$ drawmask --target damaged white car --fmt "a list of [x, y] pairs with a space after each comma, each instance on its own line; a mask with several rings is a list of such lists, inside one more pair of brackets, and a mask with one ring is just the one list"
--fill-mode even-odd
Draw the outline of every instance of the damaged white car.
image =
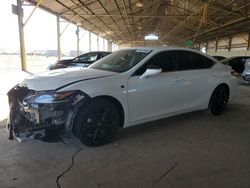
[[230, 69], [213, 58], [195, 50], [180, 48], [146, 48], [144, 49], [130, 49], [118, 51], [98, 61], [87, 68], [76, 68], [60, 69], [46, 72], [29, 77], [8, 92], [10, 108], [10, 114], [7, 126], [10, 133], [10, 139], [23, 139], [35, 134], [34, 138], [42, 138], [35, 133], [41, 131], [59, 130], [64, 138], [75, 136], [84, 144], [91, 146], [97, 146], [110, 142], [116, 134], [118, 129], [162, 118], [192, 111], [208, 109], [213, 115], [220, 115], [224, 110], [228, 101], [234, 97], [236, 90], [236, 78], [230, 73]]

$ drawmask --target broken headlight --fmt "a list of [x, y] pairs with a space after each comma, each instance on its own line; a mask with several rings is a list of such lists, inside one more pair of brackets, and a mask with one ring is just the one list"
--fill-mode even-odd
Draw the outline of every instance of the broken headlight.
[[23, 102], [26, 103], [30, 103], [45, 104], [62, 102], [66, 102], [70, 101], [73, 97], [79, 93], [79, 91], [75, 90], [71, 91], [67, 91], [59, 92], [54, 91], [40, 92], [34, 95], [28, 96], [30, 97], [25, 98]]

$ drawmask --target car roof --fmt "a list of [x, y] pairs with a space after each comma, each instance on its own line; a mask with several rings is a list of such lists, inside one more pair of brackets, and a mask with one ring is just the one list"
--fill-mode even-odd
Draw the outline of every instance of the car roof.
[[92, 51], [88, 52], [85, 53], [111, 53], [113, 52], [105, 51]]
[[170, 47], [138, 47], [123, 49], [124, 50], [134, 49], [135, 50], [153, 50], [151, 51], [159, 52], [169, 50], [178, 50], [191, 51], [201, 53], [203, 53], [197, 49], [192, 48], [176, 47], [172, 46]]
[[192, 52], [200, 54], [205, 56], [209, 58], [215, 60], [213, 61], [218, 62], [218, 60], [217, 60], [213, 57], [205, 53], [204, 53], [197, 49], [192, 48], [176, 47], [173, 46], [169, 47], [138, 47], [132, 48], [122, 49], [125, 50], [150, 50], [154, 52], [155, 53], [164, 51], [173, 50], [178, 50], [176, 51], [180, 50]]
[[232, 58], [232, 59], [235, 58], [250, 58], [250, 56], [234, 56], [230, 57], [227, 59]]

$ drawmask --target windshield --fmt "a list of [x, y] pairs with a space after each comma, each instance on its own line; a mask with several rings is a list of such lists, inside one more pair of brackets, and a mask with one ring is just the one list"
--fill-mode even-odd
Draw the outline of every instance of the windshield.
[[133, 49], [129, 50], [122, 50], [115, 52], [108, 56], [102, 59], [90, 66], [90, 68], [108, 71], [121, 73], [122, 72], [126, 72], [137, 64], [148, 55], [151, 51], [152, 50], [138, 49]]

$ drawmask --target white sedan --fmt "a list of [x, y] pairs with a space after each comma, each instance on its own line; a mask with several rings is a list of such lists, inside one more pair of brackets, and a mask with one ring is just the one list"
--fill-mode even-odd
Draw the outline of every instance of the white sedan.
[[[218, 115], [222, 114], [228, 102], [234, 97], [236, 90], [237, 79], [232, 75], [230, 69], [211, 57], [198, 51], [182, 48], [141, 48], [137, 49], [129, 49], [117, 51], [98, 61], [87, 68], [77, 68], [59, 69], [38, 74], [27, 78], [8, 92], [10, 107], [10, 117], [7, 126], [10, 132], [10, 139], [16, 138], [21, 140], [38, 131], [45, 130], [45, 134], [52, 130], [63, 130], [64, 134], [68, 136], [74, 135], [84, 144], [91, 146], [96, 146], [104, 144], [111, 141], [120, 127], [124, 128], [130, 126], [163, 118], [193, 111], [207, 109], [214, 115]], [[42, 136], [33, 136], [39, 138]]]

